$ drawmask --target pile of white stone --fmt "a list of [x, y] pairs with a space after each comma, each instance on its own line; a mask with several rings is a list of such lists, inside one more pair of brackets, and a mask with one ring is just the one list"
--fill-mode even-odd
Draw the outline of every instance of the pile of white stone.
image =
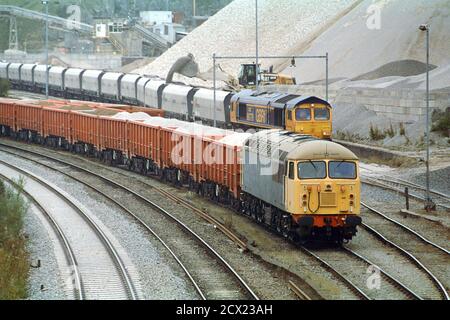
[[[211, 80], [213, 61], [212, 57], [214, 53], [221, 56], [254, 56], [256, 44], [255, 37], [255, 0], [235, 0], [187, 36], [161, 56], [147, 66], [134, 70], [138, 73], [157, 75], [165, 78], [170, 68], [177, 59], [189, 53], [193, 54], [199, 66], [201, 73], [207, 73], [205, 77]], [[294, 50], [306, 45], [324, 29], [331, 25], [357, 1], [353, 0], [329, 0], [325, 1], [311, 0], [259, 0], [259, 55], [291, 55]], [[229, 74], [236, 78], [241, 63], [252, 63], [255, 59], [248, 60], [220, 60], [219, 62], [225, 74]], [[173, 80], [195, 85], [211, 86], [211, 81], [204, 81], [197, 79], [191, 79], [177, 75]], [[266, 60], [261, 60], [263, 69], [281, 62], [280, 60]]]

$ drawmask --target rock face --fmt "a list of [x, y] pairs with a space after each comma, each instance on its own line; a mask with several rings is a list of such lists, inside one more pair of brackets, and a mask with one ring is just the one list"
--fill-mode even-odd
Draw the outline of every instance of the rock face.
[[[213, 53], [223, 56], [254, 56], [256, 44], [255, 39], [255, 0], [235, 0], [186, 37], [149, 65], [134, 71], [139, 73], [154, 74], [165, 78], [168, 71], [178, 58], [192, 53], [199, 66], [201, 73], [211, 73], [213, 64], [212, 57]], [[329, 0], [325, 1], [309, 0], [259, 0], [259, 43], [260, 55], [285, 55], [300, 44], [306, 44], [332, 24], [360, 0]], [[238, 70], [241, 63], [253, 63], [255, 59], [249, 60], [219, 60], [220, 65], [225, 73], [237, 77]], [[203, 85], [209, 84], [199, 80], [191, 79], [180, 76], [175, 76], [174, 80], [183, 81], [187, 83]], [[272, 61], [262, 60], [262, 67], [266, 68], [281, 61]]]
[[[330, 78], [354, 78], [375, 70], [387, 64], [402, 66], [405, 60], [425, 61], [426, 53], [425, 49], [426, 39], [426, 33], [418, 29], [420, 24], [430, 24], [431, 64], [438, 66], [433, 72], [437, 79], [434, 88], [450, 87], [450, 83], [442, 84], [443, 79], [449, 80], [441, 70], [442, 67], [448, 71], [450, 46], [450, 0], [364, 0], [356, 7], [313, 41], [308, 48], [302, 47], [294, 48], [293, 52], [300, 54], [319, 54], [327, 51], [330, 55]], [[296, 76], [298, 81], [305, 82], [324, 79], [325, 72], [320, 62], [310, 61], [299, 61], [295, 68], [286, 68], [285, 72]], [[404, 77], [417, 75], [414, 67], [410, 75], [398, 74]], [[416, 77], [413, 81], [418, 82]]]

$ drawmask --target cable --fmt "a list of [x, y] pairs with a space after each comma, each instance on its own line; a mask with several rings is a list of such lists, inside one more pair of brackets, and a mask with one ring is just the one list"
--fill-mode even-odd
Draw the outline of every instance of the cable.
[[309, 211], [313, 214], [317, 213], [317, 212], [320, 208], [320, 193], [318, 190], [318, 205], [315, 211], [311, 210], [310, 205], [311, 195], [311, 191], [308, 191], [308, 207]]

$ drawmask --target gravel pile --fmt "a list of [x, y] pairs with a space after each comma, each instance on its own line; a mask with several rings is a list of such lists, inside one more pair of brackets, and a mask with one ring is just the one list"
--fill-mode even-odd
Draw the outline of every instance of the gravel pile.
[[[426, 63], [414, 60], [401, 60], [399, 61], [391, 62], [384, 65], [374, 70], [353, 79], [351, 79], [355, 81], [362, 80], [370, 80], [388, 77], [395, 76], [399, 76], [404, 77], [422, 74], [427, 71], [427, 67]], [[430, 66], [430, 71], [436, 68], [436, 66]]]
[[[168, 71], [178, 58], [192, 53], [202, 73], [209, 72], [213, 64], [212, 57], [213, 53], [223, 56], [230, 56], [255, 55], [255, 2], [248, 0], [235, 0], [182, 40], [146, 67], [139, 68], [134, 72], [149, 74], [155, 74], [162, 77], [166, 77]], [[336, 16], [356, 2], [356, 0], [330, 0], [326, 1], [308, 0], [259, 0], [259, 21], [260, 55], [284, 55], [289, 54], [290, 49], [304, 44], [310, 40], [319, 29], [334, 21]], [[224, 60], [219, 62], [225, 73], [236, 77], [240, 64], [244, 62], [248, 63], [253, 61]], [[200, 80], [186, 78], [176, 75], [173, 80], [196, 84], [205, 85], [206, 83]], [[261, 67], [266, 68], [281, 61], [263, 61]]]
[[[412, 0], [408, 1], [396, 0], [363, 0], [360, 4], [312, 42], [308, 48], [301, 47], [294, 53], [301, 54], [318, 54], [329, 51], [330, 57], [330, 77], [334, 78], [338, 77], [353, 78], [371, 71], [389, 63], [399, 64], [404, 60], [424, 61], [426, 56], [425, 47], [425, 32], [419, 31], [418, 26], [423, 23], [431, 24], [431, 33], [430, 44], [432, 49], [431, 64], [441, 67], [449, 66], [450, 60], [448, 54], [450, 50], [450, 21], [448, 17], [450, 13], [450, 0]], [[295, 68], [287, 68], [284, 72], [296, 75], [298, 83], [312, 81], [325, 78], [325, 72], [322, 61], [305, 61], [298, 61]], [[450, 86], [450, 81], [444, 85], [437, 80], [434, 84], [438, 87]], [[379, 25], [377, 21], [376, 10], [379, 10]], [[416, 74], [414, 68], [408, 76]], [[379, 74], [380, 78], [388, 74]]]

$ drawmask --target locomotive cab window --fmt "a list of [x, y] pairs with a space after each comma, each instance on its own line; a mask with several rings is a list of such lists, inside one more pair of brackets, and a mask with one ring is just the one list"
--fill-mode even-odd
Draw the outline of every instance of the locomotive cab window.
[[295, 167], [294, 162], [289, 162], [289, 167], [288, 172], [289, 170], [288, 176], [289, 174], [289, 179], [294, 180], [295, 178]]
[[311, 111], [312, 110], [303, 108], [299, 108], [297, 109], [296, 110], [296, 120], [299, 121], [310, 121], [311, 119]]
[[326, 163], [323, 161], [309, 161], [307, 162], [300, 162], [298, 165], [298, 177], [303, 180], [306, 179], [325, 179], [327, 175], [326, 172]]
[[330, 161], [329, 164], [329, 174], [330, 178], [337, 179], [356, 179], [357, 176], [356, 163], [352, 162], [340, 161]]
[[292, 112], [290, 109], [288, 112], [288, 120], [292, 120]]
[[330, 119], [330, 113], [328, 108], [317, 108], [315, 109], [314, 110], [314, 119], [317, 120], [321, 121], [325, 121]]

